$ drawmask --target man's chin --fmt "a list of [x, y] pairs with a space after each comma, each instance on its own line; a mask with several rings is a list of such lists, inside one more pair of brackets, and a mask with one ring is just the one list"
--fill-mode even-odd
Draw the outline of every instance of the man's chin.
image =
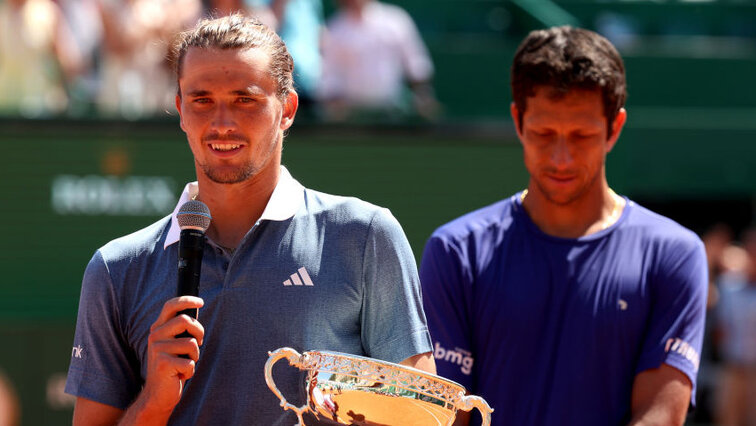
[[208, 170], [204, 170], [205, 174], [212, 182], [220, 184], [234, 184], [243, 182], [251, 178], [255, 174], [255, 170], [244, 170], [242, 171], [238, 170], [230, 171]]

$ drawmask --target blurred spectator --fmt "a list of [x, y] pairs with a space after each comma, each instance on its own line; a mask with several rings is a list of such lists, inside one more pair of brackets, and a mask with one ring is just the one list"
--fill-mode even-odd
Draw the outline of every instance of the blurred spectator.
[[295, 87], [300, 99], [300, 108], [307, 108], [312, 102], [321, 73], [320, 41], [324, 21], [322, 0], [209, 0], [208, 8], [210, 13], [216, 16], [224, 16], [237, 11], [255, 16], [271, 28], [275, 29], [286, 45], [294, 60], [295, 66], [294, 73]]
[[[374, 0], [338, 0], [338, 10], [328, 23], [323, 45], [323, 73], [318, 97], [325, 103], [327, 118], [338, 120], [348, 118], [354, 112], [372, 111], [393, 114], [407, 112], [410, 103], [417, 113], [427, 118], [433, 118], [438, 113], [438, 105], [431, 86], [433, 66], [430, 56], [411, 17], [401, 8]], [[413, 97], [411, 102], [403, 98], [406, 80], [412, 90]]]
[[20, 424], [20, 407], [17, 395], [12, 385], [1, 369], [0, 372], [0, 426], [16, 426]]
[[134, 119], [173, 110], [176, 91], [176, 83], [168, 60], [168, 46], [173, 37], [185, 28], [194, 23], [201, 14], [201, 4], [199, 0], [98, 0], [104, 31], [101, 77], [101, 89], [97, 100], [104, 115], [115, 115], [130, 119]]
[[80, 116], [94, 112], [97, 93], [99, 88], [98, 63], [98, 56], [100, 52], [103, 35], [103, 28], [97, 4], [98, 0], [56, 0], [69, 24], [73, 38], [81, 54], [82, 62], [82, 71], [75, 80], [70, 83], [69, 91], [70, 99], [68, 111], [69, 115]]
[[81, 70], [81, 60], [70, 30], [58, 5], [51, 0], [7, 0], [0, 3], [0, 113], [11, 114], [19, 114], [26, 117], [40, 117], [63, 113], [68, 105], [68, 97], [66, 91], [67, 82], [72, 81]]
[[725, 259], [724, 254], [727, 248], [731, 246], [733, 238], [732, 231], [726, 224], [721, 223], [717, 223], [701, 236], [706, 252], [709, 275], [709, 292], [707, 304], [707, 308], [710, 309], [716, 305], [718, 298], [717, 279], [725, 271]]
[[733, 245], [733, 232], [727, 224], [721, 223], [716, 223], [704, 233], [701, 236], [706, 252], [709, 282], [707, 301], [707, 312], [704, 339], [701, 355], [701, 361], [698, 376], [697, 407], [690, 420], [708, 422], [713, 418], [716, 407], [717, 390], [720, 381], [719, 377], [720, 373], [719, 368], [720, 361], [719, 348], [717, 344], [717, 320], [714, 314], [719, 298], [718, 279], [724, 272], [738, 267], [734, 265], [732, 253], [740, 248]]
[[238, 12], [250, 16], [255, 16], [266, 25], [275, 29], [277, 22], [272, 10], [265, 4], [258, 0], [253, 1], [239, 0], [206, 0], [206, 11], [203, 15], [207, 16], [218, 17], [227, 16]]
[[307, 108], [312, 104], [322, 71], [320, 45], [324, 28], [324, 18], [322, 0], [258, 0], [268, 4], [277, 20], [276, 30], [286, 44], [288, 49], [294, 60], [295, 64], [294, 74], [295, 86], [300, 98], [300, 108]]
[[636, 46], [639, 41], [640, 26], [636, 20], [631, 16], [609, 11], [602, 11], [595, 17], [595, 24], [596, 30], [608, 39], [620, 50], [630, 49]]
[[720, 277], [720, 299], [717, 309], [717, 316], [723, 366], [717, 414], [717, 424], [723, 426], [735, 426], [756, 425], [756, 227], [745, 232], [742, 240], [746, 259], [740, 256], [741, 251], [730, 249], [724, 251], [725, 257], [729, 256], [731, 265], [740, 266], [739, 270], [733, 268]]

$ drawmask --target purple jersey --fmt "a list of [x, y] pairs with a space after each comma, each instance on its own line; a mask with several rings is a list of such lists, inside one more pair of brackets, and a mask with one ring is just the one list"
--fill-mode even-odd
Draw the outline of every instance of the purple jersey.
[[633, 380], [638, 373], [665, 363], [684, 372], [695, 386], [703, 337], [707, 281], [707, 268], [703, 244], [693, 232], [628, 200], [620, 220], [606, 229], [574, 240], [547, 236], [530, 220], [517, 195], [468, 214], [439, 228], [431, 237], [425, 249], [420, 272], [425, 308], [434, 345], [438, 373], [463, 385], [472, 393], [484, 397], [495, 410], [492, 423], [499, 425], [621, 425], [629, 421]]

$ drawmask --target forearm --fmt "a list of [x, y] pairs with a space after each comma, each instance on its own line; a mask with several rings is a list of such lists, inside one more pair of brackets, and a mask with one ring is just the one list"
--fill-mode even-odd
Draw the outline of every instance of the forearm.
[[684, 395], [682, 398], [677, 395], [664, 395], [664, 389], [659, 393], [657, 398], [653, 401], [649, 401], [649, 405], [637, 406], [633, 407], [632, 418], [628, 426], [680, 426], [684, 424], [687, 413], [688, 401], [682, 399], [686, 397], [689, 398], [690, 392], [688, 389], [680, 389], [679, 393]]
[[631, 420], [628, 426], [664, 426], [683, 425], [686, 416], [678, 416], [671, 413], [654, 413], [645, 413]]
[[636, 377], [633, 389], [632, 402], [632, 419], [628, 425], [632, 426], [666, 426], [683, 425], [691, 399], [692, 382], [682, 372], [666, 364], [662, 364], [659, 368], [645, 371], [640, 373]]
[[159, 426], [166, 425], [173, 410], [161, 410], [151, 405], [149, 397], [144, 390], [137, 399], [126, 411], [117, 424], [120, 426], [144, 425], [145, 426]]

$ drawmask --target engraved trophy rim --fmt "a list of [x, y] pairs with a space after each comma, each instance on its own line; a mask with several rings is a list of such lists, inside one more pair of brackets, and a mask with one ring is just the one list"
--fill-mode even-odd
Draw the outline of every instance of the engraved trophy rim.
[[392, 362], [369, 357], [341, 352], [326, 350], [307, 350], [302, 353], [302, 355], [317, 354], [321, 354], [340, 357], [341, 358], [361, 360], [368, 363], [380, 365], [393, 370], [403, 370], [408, 373], [414, 374], [429, 379], [446, 383], [457, 388], [464, 393], [466, 389], [464, 386], [454, 381], [432, 373], [412, 367]]

